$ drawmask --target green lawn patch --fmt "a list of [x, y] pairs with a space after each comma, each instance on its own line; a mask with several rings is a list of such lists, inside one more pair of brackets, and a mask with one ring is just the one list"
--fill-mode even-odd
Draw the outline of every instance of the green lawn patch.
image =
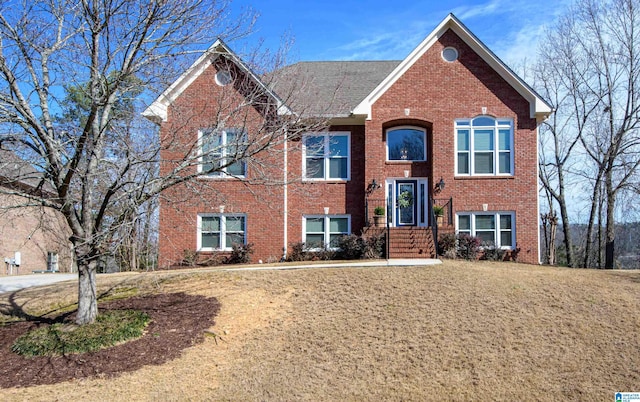
[[12, 346], [12, 351], [17, 354], [30, 357], [37, 356], [50, 356], [89, 352], [112, 346], [122, 342], [140, 337], [150, 320], [149, 316], [143, 312], [132, 310], [111, 310], [100, 313], [94, 323], [80, 326], [70, 323], [58, 323], [41, 327], [31, 331], [17, 339]]

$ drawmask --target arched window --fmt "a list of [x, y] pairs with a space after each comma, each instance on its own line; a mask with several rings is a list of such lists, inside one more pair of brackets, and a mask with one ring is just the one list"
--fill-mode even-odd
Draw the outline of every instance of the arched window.
[[455, 122], [456, 130], [456, 175], [513, 175], [514, 160], [513, 155], [513, 119], [497, 119], [487, 116], [480, 116], [473, 119], [460, 119]]
[[426, 130], [414, 127], [396, 127], [391, 129], [387, 130], [386, 136], [387, 152], [387, 160], [392, 161], [426, 161]]

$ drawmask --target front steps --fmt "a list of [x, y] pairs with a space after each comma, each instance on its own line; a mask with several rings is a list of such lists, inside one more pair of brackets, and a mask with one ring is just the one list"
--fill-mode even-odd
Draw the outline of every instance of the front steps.
[[[426, 227], [405, 226], [403, 227], [395, 227], [389, 228], [388, 250], [389, 254], [387, 258], [400, 259], [415, 259], [436, 258], [436, 247], [434, 241], [432, 228]], [[387, 228], [379, 228], [369, 227], [366, 233], [386, 233]]]

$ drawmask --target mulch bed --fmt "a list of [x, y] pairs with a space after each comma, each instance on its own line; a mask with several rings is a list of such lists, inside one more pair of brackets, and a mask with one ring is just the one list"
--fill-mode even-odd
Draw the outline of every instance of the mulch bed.
[[[182, 350], [204, 340], [204, 330], [212, 326], [221, 306], [216, 299], [182, 293], [173, 293], [136, 297], [99, 304], [100, 309], [135, 309], [149, 314], [152, 320], [142, 338], [96, 352], [63, 356], [30, 358], [19, 356], [11, 351], [11, 346], [16, 339], [31, 329], [43, 324], [42, 321], [19, 322], [0, 327], [0, 387], [4, 388], [57, 383], [69, 380], [96, 376], [108, 377], [135, 370], [147, 365], [160, 365], [179, 356]], [[73, 315], [57, 318], [74, 321]], [[53, 317], [48, 317], [45, 321], [50, 322]]]

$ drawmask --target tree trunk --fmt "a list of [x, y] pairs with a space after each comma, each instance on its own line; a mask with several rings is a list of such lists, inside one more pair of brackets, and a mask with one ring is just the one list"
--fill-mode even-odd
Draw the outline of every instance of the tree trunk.
[[548, 257], [550, 265], [556, 265], [557, 262], [556, 257], [556, 249], [555, 245], [557, 232], [557, 225], [558, 221], [557, 217], [554, 212], [550, 217], [549, 222], [550, 220], [550, 245]]
[[97, 264], [96, 260], [89, 260], [91, 261], [78, 262], [78, 272], [79, 276], [78, 289], [78, 308], [76, 322], [79, 325], [89, 324], [94, 322], [98, 314], [97, 305], [96, 282], [96, 272]]
[[574, 266], [573, 255], [573, 245], [569, 220], [568, 212], [566, 202], [563, 195], [563, 200], [559, 204], [562, 222], [564, 239], [564, 244], [566, 252], [567, 266], [572, 267]]
[[[598, 206], [601, 205], [601, 175], [599, 172], [593, 190], [589, 218], [586, 235], [585, 236], [586, 241], [582, 266], [584, 268], [589, 268], [590, 264], [593, 245], [593, 233], [596, 217], [598, 213]], [[598, 241], [598, 247], [600, 247], [600, 243]]]
[[606, 229], [605, 252], [605, 269], [614, 269], [615, 245], [615, 221], [614, 212], [616, 197], [616, 193], [612, 189], [608, 179], [606, 193], [607, 191], [606, 220]]

